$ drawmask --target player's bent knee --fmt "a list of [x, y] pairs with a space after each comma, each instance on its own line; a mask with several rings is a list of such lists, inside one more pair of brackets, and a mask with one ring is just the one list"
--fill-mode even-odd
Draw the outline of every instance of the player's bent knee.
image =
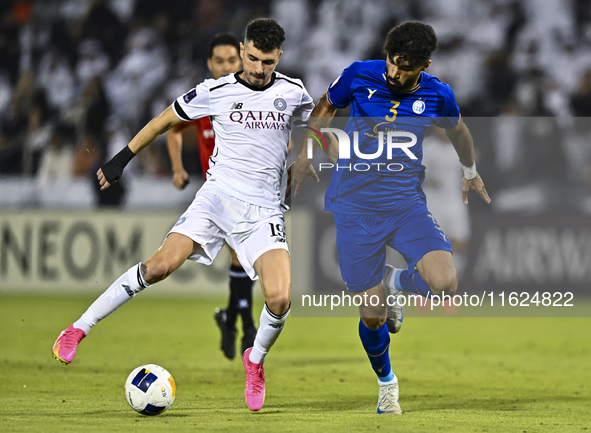
[[284, 291], [276, 293], [266, 295], [266, 302], [268, 307], [273, 313], [277, 315], [281, 315], [285, 314], [288, 310], [290, 305], [290, 298], [287, 291]]
[[387, 311], [386, 307], [381, 305], [361, 305], [359, 309], [360, 316], [364, 324], [370, 329], [374, 330], [378, 329], [384, 325], [386, 321]]
[[433, 279], [431, 283], [430, 288], [435, 295], [440, 296], [444, 293], [444, 294], [449, 295], [454, 295], [457, 290], [457, 272], [449, 270], [444, 272], [439, 273], [436, 278]]
[[387, 309], [385, 305], [378, 305], [374, 306], [370, 305], [362, 305], [359, 310], [361, 317], [378, 318], [385, 318], [387, 314]]
[[376, 330], [380, 328], [384, 325], [386, 321], [386, 317], [363, 317], [361, 318], [366, 327], [372, 330]]
[[163, 280], [169, 276], [177, 268], [171, 262], [162, 260], [154, 261], [148, 261], [143, 263], [145, 266], [146, 271], [144, 277], [145, 281], [150, 284], [154, 284], [155, 283]]

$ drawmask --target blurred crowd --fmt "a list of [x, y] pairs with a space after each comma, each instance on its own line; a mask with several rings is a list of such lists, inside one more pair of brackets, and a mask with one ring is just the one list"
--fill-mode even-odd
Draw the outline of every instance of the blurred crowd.
[[[269, 5], [264, 1], [249, 2], [230, 0], [178, 0], [166, 2], [159, 0], [17, 0], [0, 2], [0, 144], [0, 175], [16, 175], [35, 176], [42, 182], [77, 177], [93, 177], [99, 166], [121, 149], [138, 130], [176, 98], [207, 77], [206, 59], [209, 40], [220, 31], [242, 33], [247, 23], [256, 17], [268, 15]], [[142, 152], [126, 174], [138, 173], [157, 175], [167, 174], [169, 169], [165, 149], [162, 143]]]
[[[3, 0], [0, 5], [0, 175], [36, 176], [41, 181], [92, 176], [103, 162], [117, 152], [149, 119], [163, 110], [173, 99], [209, 76], [205, 64], [208, 42], [216, 33], [231, 31], [241, 39], [247, 23], [257, 17], [274, 17], [286, 29], [287, 37], [279, 71], [302, 78], [315, 100], [348, 64], [368, 58], [383, 58], [381, 47], [388, 29], [406, 20], [421, 20], [434, 26], [440, 44], [429, 71], [452, 86], [464, 118], [476, 122], [472, 128], [478, 146], [477, 165], [493, 191], [531, 182], [558, 181], [582, 185], [591, 183], [591, 122], [583, 118], [591, 116], [591, 0], [321, 0], [173, 0]], [[165, 176], [170, 170], [163, 142], [143, 151], [128, 172]], [[516, 122], [514, 116], [537, 118]], [[482, 128], [476, 120], [489, 118]]]

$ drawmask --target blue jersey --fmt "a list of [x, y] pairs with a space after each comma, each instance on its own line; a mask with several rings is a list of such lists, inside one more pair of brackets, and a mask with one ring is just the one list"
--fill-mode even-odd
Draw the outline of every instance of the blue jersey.
[[[334, 107], [343, 108], [351, 105], [350, 114], [345, 130], [350, 139], [349, 159], [338, 159], [325, 199], [325, 210], [348, 214], [401, 210], [425, 199], [422, 189], [425, 168], [422, 164], [422, 143], [426, 128], [433, 125], [447, 129], [455, 127], [459, 123], [460, 113], [450, 86], [442, 82], [436, 77], [422, 72], [416, 88], [392, 94], [386, 86], [387, 61], [369, 60], [351, 64], [329, 88], [327, 94], [329, 103]], [[390, 147], [388, 145], [388, 131], [392, 134]], [[358, 139], [356, 147], [353, 141], [356, 134]], [[380, 135], [384, 138], [380, 144]]]

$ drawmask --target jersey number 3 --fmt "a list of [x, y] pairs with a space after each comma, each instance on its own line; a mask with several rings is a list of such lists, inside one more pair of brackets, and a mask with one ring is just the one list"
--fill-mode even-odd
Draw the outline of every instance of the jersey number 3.
[[390, 122], [392, 122], [396, 119], [397, 115], [397, 108], [400, 104], [400, 102], [392, 100], [390, 101], [393, 105], [389, 111], [393, 113], [391, 116], [385, 116], [385, 119]]

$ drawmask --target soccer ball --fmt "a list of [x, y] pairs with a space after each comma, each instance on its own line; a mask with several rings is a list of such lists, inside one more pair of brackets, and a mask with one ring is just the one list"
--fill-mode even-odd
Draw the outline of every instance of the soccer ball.
[[168, 409], [174, 402], [176, 394], [176, 387], [175, 382], [171, 374], [165, 369], [157, 365], [151, 364], [138, 367], [131, 372], [126, 381], [125, 386], [125, 393], [127, 401], [132, 408], [143, 415], [157, 415], [162, 413]]

